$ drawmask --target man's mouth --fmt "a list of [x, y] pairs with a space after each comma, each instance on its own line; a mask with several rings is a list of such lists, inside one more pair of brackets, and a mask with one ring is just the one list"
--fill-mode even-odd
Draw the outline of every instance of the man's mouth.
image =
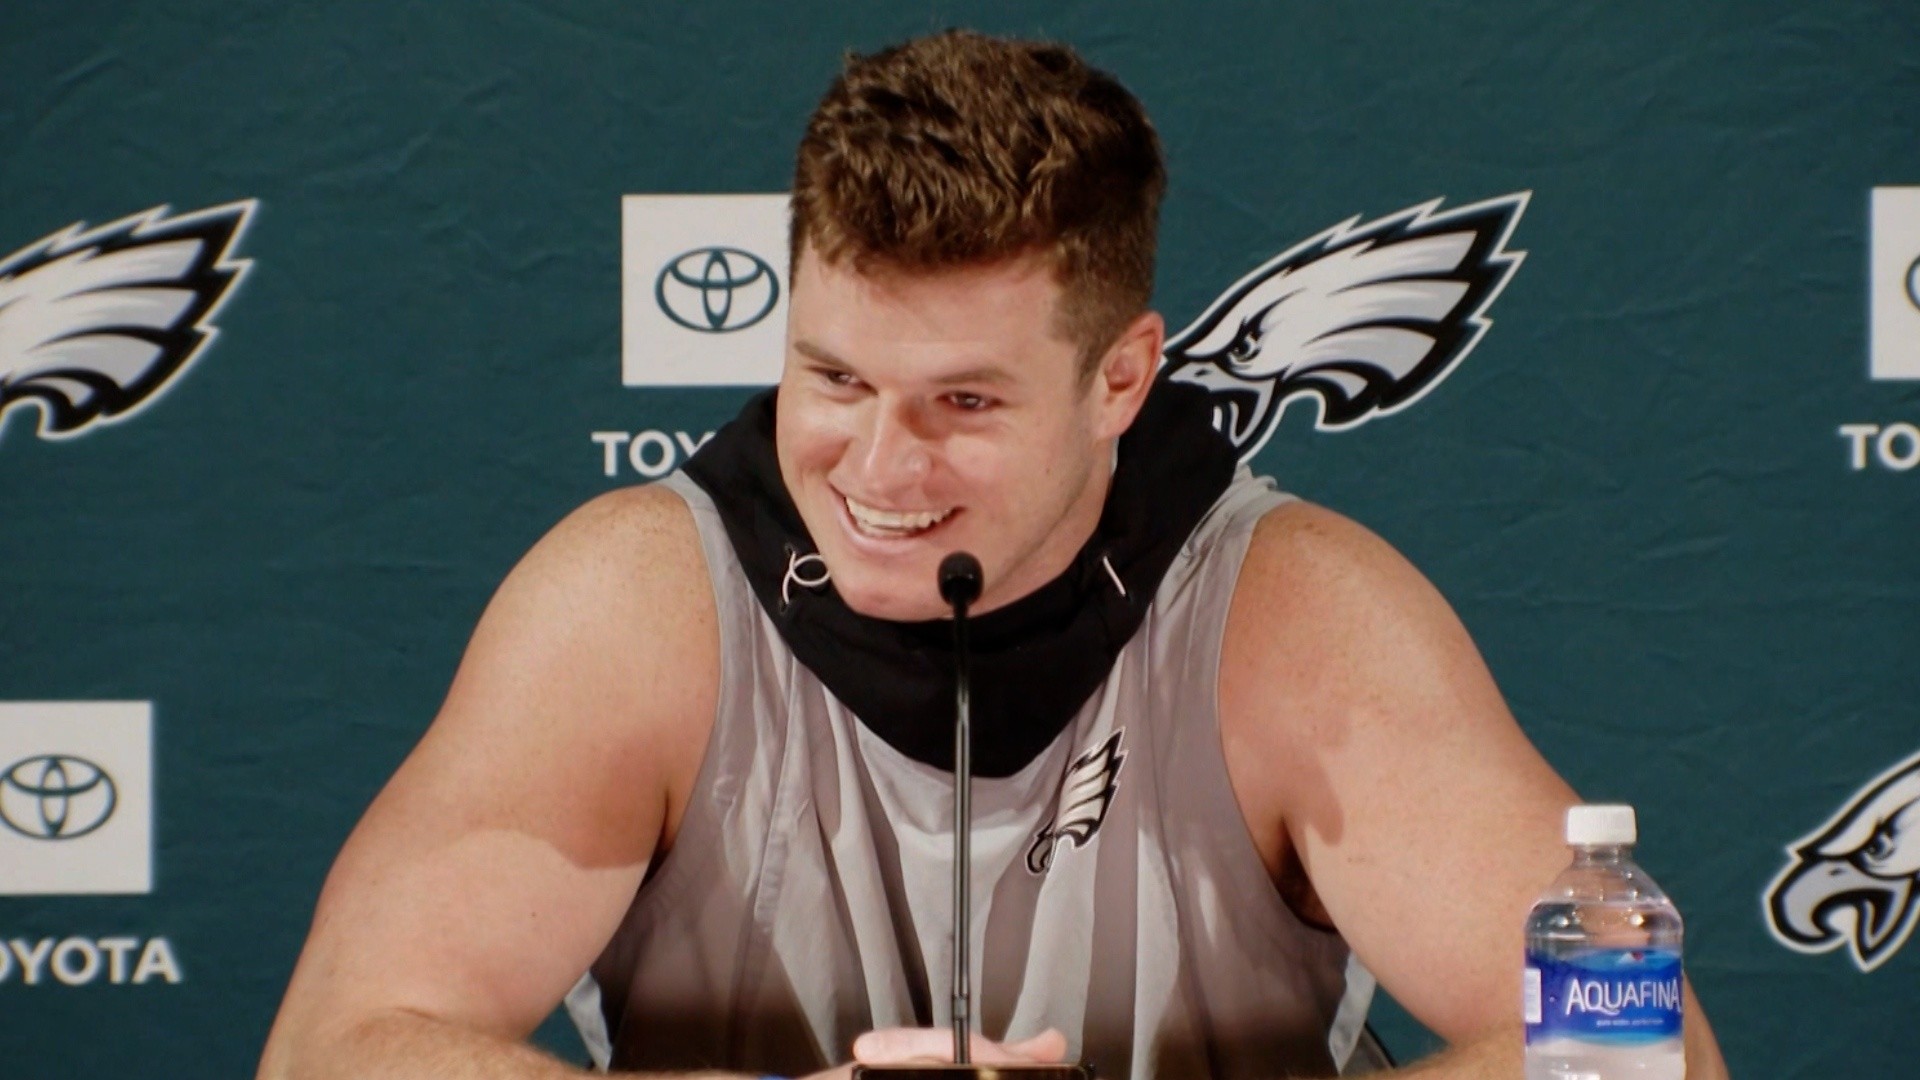
[[849, 497], [841, 496], [849, 516], [858, 534], [877, 539], [895, 539], [912, 538], [932, 530], [954, 514], [955, 508], [913, 511], [886, 510], [865, 505]]

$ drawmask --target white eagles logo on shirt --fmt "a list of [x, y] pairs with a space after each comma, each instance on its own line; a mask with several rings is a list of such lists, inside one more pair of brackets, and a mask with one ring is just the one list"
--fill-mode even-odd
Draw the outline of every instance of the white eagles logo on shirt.
[[99, 424], [126, 420], [158, 398], [218, 334], [211, 321], [252, 263], [230, 257], [258, 202], [245, 200], [171, 218], [165, 205], [90, 230], [79, 222], [0, 260], [0, 431], [14, 406], [36, 405], [40, 411], [39, 434], [48, 440], [74, 437]]
[[1117, 730], [1098, 746], [1077, 758], [1070, 764], [1064, 777], [1054, 819], [1036, 836], [1025, 860], [1030, 873], [1044, 875], [1051, 866], [1060, 843], [1065, 840], [1077, 848], [1086, 846], [1103, 823], [1117, 789], [1119, 772], [1127, 756], [1121, 748], [1125, 728]]
[[1357, 215], [1279, 254], [1231, 286], [1202, 316], [1168, 342], [1161, 378], [1202, 386], [1214, 397], [1214, 422], [1248, 461], [1267, 443], [1289, 402], [1311, 395], [1319, 404], [1318, 428], [1344, 429], [1409, 406], [1443, 380], [1466, 357], [1492, 323], [1484, 316], [1526, 254], [1505, 248], [1531, 193], [1519, 192], [1441, 213], [1439, 198], [1364, 224]]
[[1918, 752], [1869, 782], [1825, 825], [1786, 848], [1790, 861], [1772, 883], [1765, 898], [1769, 929], [1780, 943], [1802, 953], [1820, 953], [1846, 946], [1857, 969], [1872, 972], [1899, 950], [1920, 920], [1920, 756]]

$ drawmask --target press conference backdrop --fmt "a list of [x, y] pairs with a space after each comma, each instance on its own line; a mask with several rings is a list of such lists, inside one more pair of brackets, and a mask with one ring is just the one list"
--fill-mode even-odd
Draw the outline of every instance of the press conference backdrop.
[[[1920, 945], [1908, 941], [1920, 908], [1920, 556], [1920, 5], [1880, 2], [1091, 5], [514, 2], [382, 5], [8, 0], [0, 17], [0, 1077], [249, 1076], [337, 846], [435, 711], [475, 618], [514, 559], [577, 503], [667, 473], [774, 374], [786, 293], [781, 217], [793, 143], [842, 54], [950, 25], [1066, 39], [1129, 83], [1154, 115], [1171, 163], [1156, 303], [1182, 335], [1168, 361], [1218, 393], [1222, 418], [1258, 469], [1376, 529], [1422, 567], [1459, 609], [1529, 736], [1584, 795], [1640, 808], [1645, 865], [1681, 900], [1691, 972], [1738, 1076], [1910, 1075], [1920, 1057]], [[1352, 330], [1334, 290], [1403, 245], [1438, 235], [1461, 241], [1409, 274], [1467, 286], [1404, 318], [1423, 343], [1410, 354]], [[1312, 285], [1287, 311], [1314, 330], [1237, 363], [1219, 351], [1249, 300], [1283, 272]], [[1434, 1040], [1388, 1001], [1375, 1022], [1402, 1058]], [[541, 1041], [582, 1061], [565, 1028], [549, 1023]]]

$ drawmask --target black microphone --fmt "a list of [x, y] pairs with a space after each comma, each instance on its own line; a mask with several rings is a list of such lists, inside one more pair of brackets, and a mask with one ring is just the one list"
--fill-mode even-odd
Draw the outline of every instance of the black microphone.
[[956, 1065], [970, 1064], [970, 798], [971, 778], [970, 683], [969, 647], [967, 637], [967, 609], [982, 591], [982, 570], [978, 559], [966, 552], [953, 552], [943, 559], [937, 572], [939, 592], [953, 609], [956, 710], [954, 767], [955, 787], [953, 853], [953, 931], [954, 935], [951, 1007]]
[[956, 619], [964, 618], [967, 607], [977, 600], [982, 591], [983, 573], [978, 559], [966, 552], [955, 552], [945, 556], [938, 569], [938, 586], [940, 594], [954, 610]]
[[1089, 1066], [1072, 1064], [1043, 1065], [1033, 1064], [971, 1066], [970, 1060], [971, 993], [970, 986], [970, 862], [971, 790], [970, 665], [967, 611], [983, 592], [983, 573], [978, 559], [966, 552], [953, 552], [943, 559], [936, 575], [939, 592], [953, 610], [956, 714], [954, 766], [953, 959], [951, 1011], [954, 1041], [954, 1065], [853, 1066], [853, 1080], [1092, 1080], [1095, 1074]]

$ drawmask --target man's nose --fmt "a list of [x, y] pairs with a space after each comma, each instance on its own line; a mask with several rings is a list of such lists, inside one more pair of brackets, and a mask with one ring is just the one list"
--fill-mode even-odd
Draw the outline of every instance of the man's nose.
[[931, 440], [919, 410], [910, 402], [877, 401], [860, 457], [863, 478], [875, 495], [903, 492], [921, 483], [931, 471], [933, 456]]

